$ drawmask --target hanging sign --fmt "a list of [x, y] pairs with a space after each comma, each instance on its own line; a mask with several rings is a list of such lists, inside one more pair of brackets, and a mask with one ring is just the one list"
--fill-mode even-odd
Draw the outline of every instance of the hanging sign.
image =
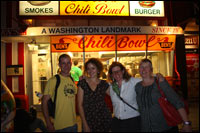
[[103, 34], [144, 34], [183, 34], [183, 31], [181, 27], [163, 26], [156, 26], [158, 27], [150, 26], [77, 26], [73, 26], [71, 27], [28, 27], [26, 31], [26, 35], [30, 36], [49, 35], [83, 35], [88, 34], [86, 35]]
[[47, 15], [45, 16], [54, 15], [59, 15], [59, 1], [19, 1], [19, 15], [30, 16], [43, 16]]
[[[148, 35], [148, 37], [145, 36], [147, 35], [117, 35], [117, 40], [115, 40], [115, 35], [87, 35], [83, 36], [79, 35], [81, 36], [51, 36], [51, 51], [54, 52], [82, 52], [85, 50], [85, 52], [107, 51], [115, 51], [115, 45], [117, 45], [117, 51], [142, 51], [146, 50], [146, 41], [148, 44], [148, 50], [174, 50], [175, 46], [175, 35]], [[83, 51], [83, 49], [84, 45], [86, 47]], [[145, 39], [148, 38], [148, 40]]]
[[89, 15], [93, 15], [100, 16], [98, 15], [105, 16], [129, 16], [129, 8], [128, 1], [60, 1], [60, 15], [81, 15], [85, 16]]
[[152, 17], [164, 17], [164, 1], [129, 1], [130, 3], [130, 16], [137, 16]]
[[185, 48], [188, 49], [198, 49], [199, 45], [199, 36], [185, 36]]

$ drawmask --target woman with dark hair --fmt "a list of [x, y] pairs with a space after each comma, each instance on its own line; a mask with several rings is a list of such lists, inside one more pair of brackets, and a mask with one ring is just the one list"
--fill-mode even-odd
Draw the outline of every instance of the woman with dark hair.
[[100, 80], [100, 77], [102, 73], [103, 69], [103, 65], [99, 60], [95, 58], [90, 58], [85, 64], [84, 68], [84, 72], [85, 78], [79, 81], [78, 84], [78, 108], [79, 112], [82, 122], [82, 130], [85, 132], [106, 132], [110, 131], [110, 129], [112, 117], [111, 113], [105, 102], [104, 97], [105, 99], [106, 92], [108, 92], [109, 84], [104, 80]]
[[140, 130], [140, 114], [137, 109], [138, 109], [137, 103], [136, 101], [135, 84], [142, 80], [141, 79], [135, 78], [130, 75], [126, 69], [121, 63], [117, 62], [113, 62], [110, 66], [109, 68], [108, 75], [108, 79], [110, 79], [111, 80], [110, 91], [109, 91], [113, 106], [114, 114], [114, 116], [112, 124], [112, 129], [110, 129], [114, 132], [139, 132]]

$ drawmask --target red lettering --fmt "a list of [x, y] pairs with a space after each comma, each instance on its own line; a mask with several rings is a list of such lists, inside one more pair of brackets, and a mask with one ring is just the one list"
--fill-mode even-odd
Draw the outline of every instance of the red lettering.
[[[110, 39], [109, 40], [109, 36], [106, 36], [103, 41], [101, 45], [101, 48], [105, 48], [107, 46], [107, 48], [110, 48], [114, 46], [115, 44], [116, 43], [110, 44], [112, 42], [113, 38], [113, 37], [112, 35]], [[107, 44], [106, 43], [107, 41]]]
[[129, 37], [127, 36], [125, 36], [121, 38], [116, 41], [120, 43], [117, 43], [117, 46], [120, 48], [125, 48], [127, 45], [128, 40], [129, 42]]
[[73, 3], [71, 4], [69, 4], [65, 9], [65, 13], [69, 14], [73, 12], [74, 11], [67, 11], [71, 9], [71, 10], [75, 8], [75, 4]]
[[[94, 8], [98, 11], [96, 13], [94, 12], [92, 13], [96, 14], [101, 13], [99, 12], [103, 11], [102, 14], [106, 13], [105, 12], [106, 7], [107, 9], [107, 5], [105, 4], [99, 4]], [[105, 8], [104, 9], [104, 10], [101, 9]]]
[[[98, 48], [110, 48], [114, 46], [115, 44], [114, 42], [113, 44], [111, 43], [113, 40], [113, 36], [109, 37], [111, 36], [104, 36], [106, 37], [100, 36], [99, 39], [95, 39], [95, 36], [91, 36], [90, 38], [86, 37], [85, 37], [84, 41], [85, 45], [85, 48], [93, 48], [91, 49]], [[81, 39], [80, 40], [78, 44], [79, 48], [81, 48], [82, 50], [83, 46], [83, 38]], [[99, 41], [96, 41], [97, 40]]]
[[[83, 49], [83, 42], [85, 42], [87, 40], [86, 36], [85, 38], [81, 38], [78, 43], [78, 47], [81, 49]], [[84, 39], [85, 40], [83, 40], [83, 39]]]
[[83, 14], [81, 13], [86, 14], [89, 12], [90, 8], [90, 6], [89, 5], [85, 6], [83, 6], [77, 5], [77, 7], [75, 3], [71, 3], [73, 4], [69, 4], [65, 9], [65, 13], [69, 14], [72, 13], [77, 14], [75, 13], [79, 14]]
[[148, 39], [148, 47], [152, 47], [157, 44], [157, 42], [151, 45], [150, 46], [150, 41], [151, 43], [154, 39], [155, 40], [156, 37], [154, 36], [156, 35], [152, 36]]
[[114, 9], [108, 8], [108, 5], [103, 3], [102, 4], [98, 4], [95, 8], [97, 10], [96, 13], [94, 12], [92, 13], [96, 14], [106, 14], [104, 13], [109, 14], [121, 14], [122, 10], [124, 9], [124, 5], [120, 8], [122, 9]]
[[[86, 45], [85, 45], [87, 49], [91, 43], [91, 48], [94, 48], [95, 46], [95, 40], [93, 40], [94, 36], [92, 36], [89, 40], [88, 44]], [[84, 43], [86, 44], [86, 42]]]
[[131, 39], [127, 36], [125, 36], [117, 40], [118, 44], [117, 44], [119, 48], [124, 48], [128, 46], [130, 48], [135, 47], [135, 48], [139, 47], [143, 47], [143, 45], [147, 42], [144, 40], [129, 40]]

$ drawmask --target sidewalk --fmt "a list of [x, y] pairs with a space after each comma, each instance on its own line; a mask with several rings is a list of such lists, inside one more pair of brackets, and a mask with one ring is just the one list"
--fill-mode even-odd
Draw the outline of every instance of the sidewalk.
[[198, 101], [190, 101], [189, 104], [189, 119], [192, 123], [192, 128], [194, 132], [199, 132], [199, 98]]
[[[192, 128], [193, 132], [199, 132], [199, 101], [190, 101], [189, 104], [189, 119], [192, 123]], [[78, 133], [79, 132], [81, 132], [81, 125], [82, 127], [81, 123], [81, 120], [79, 115], [77, 115]], [[45, 122], [43, 115], [41, 111], [38, 111], [38, 118], [40, 118]], [[36, 132], [41, 132], [40, 129], [37, 129]], [[179, 127], [180, 129], [182, 125], [179, 125]]]

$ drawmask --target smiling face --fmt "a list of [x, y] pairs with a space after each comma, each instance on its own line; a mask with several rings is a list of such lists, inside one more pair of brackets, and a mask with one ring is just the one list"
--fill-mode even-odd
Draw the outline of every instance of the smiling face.
[[87, 71], [86, 69], [88, 75], [90, 75], [88, 76], [92, 78], [97, 77], [98, 70], [96, 66], [97, 65], [91, 64], [93, 63], [88, 63], [87, 67]]
[[117, 82], [123, 80], [123, 77], [124, 71], [122, 70], [121, 69], [119, 66], [116, 66], [112, 68], [112, 76]]
[[151, 76], [153, 72], [153, 69], [150, 63], [148, 62], [142, 62], [139, 67], [139, 72], [142, 78], [152, 77]]
[[63, 75], [69, 75], [71, 68], [72, 63], [70, 58], [66, 57], [62, 57], [64, 58], [61, 58], [59, 64], [61, 71], [60, 73]]

